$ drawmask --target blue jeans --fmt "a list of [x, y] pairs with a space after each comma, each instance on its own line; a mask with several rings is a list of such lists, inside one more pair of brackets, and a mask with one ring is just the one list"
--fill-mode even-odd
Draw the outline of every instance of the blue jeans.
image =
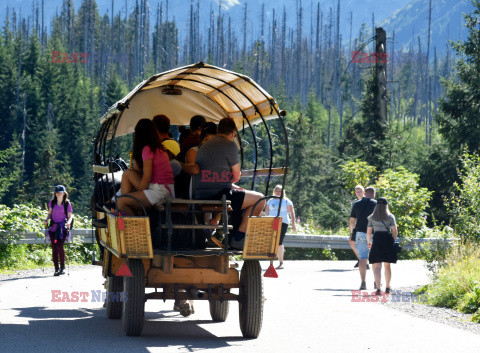
[[367, 241], [367, 237], [366, 233], [362, 232], [357, 232], [356, 235], [356, 249], [358, 253], [359, 257], [359, 259], [368, 259], [369, 255], [369, 251]]

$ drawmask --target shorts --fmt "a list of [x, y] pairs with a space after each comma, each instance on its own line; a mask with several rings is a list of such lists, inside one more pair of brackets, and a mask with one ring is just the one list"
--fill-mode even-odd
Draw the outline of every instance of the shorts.
[[283, 245], [283, 243], [287, 230], [289, 226], [289, 224], [285, 223], [282, 222], [282, 226], [281, 231], [279, 245]]
[[369, 251], [367, 241], [367, 237], [366, 233], [362, 232], [357, 232], [356, 235], [356, 249], [358, 253], [359, 259], [368, 259], [369, 255]]
[[236, 189], [232, 189], [227, 192], [226, 193], [226, 199], [231, 201], [231, 206], [234, 211], [238, 210], [242, 210], [242, 207], [245, 196], [245, 191]]
[[150, 183], [147, 189], [143, 190], [146, 197], [151, 204], [153, 206], [166, 200], [170, 198], [175, 198], [174, 189], [174, 185], [172, 184], [164, 185], [162, 184]]

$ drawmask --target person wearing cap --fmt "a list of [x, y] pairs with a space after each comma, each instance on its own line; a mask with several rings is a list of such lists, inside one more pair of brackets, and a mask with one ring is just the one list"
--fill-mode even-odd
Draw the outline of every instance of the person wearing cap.
[[186, 137], [183, 137], [186, 132], [182, 133], [180, 140], [180, 144], [182, 153], [180, 161], [183, 162], [184, 154], [192, 147], [198, 146], [201, 142], [201, 136], [202, 130], [205, 124], [206, 124], [206, 120], [203, 116], [199, 115], [194, 115], [190, 120], [190, 129]]
[[[390, 283], [392, 274], [390, 264], [397, 262], [397, 254], [394, 248], [394, 244], [397, 239], [398, 233], [395, 217], [389, 210], [387, 198], [381, 197], [377, 199], [377, 204], [372, 214], [368, 217], [367, 236], [368, 247], [370, 248], [369, 261], [372, 265], [377, 289], [376, 294], [381, 295], [381, 277], [382, 263], [384, 263], [386, 288], [385, 293], [391, 293]], [[373, 234], [373, 242], [372, 239], [372, 232]]]
[[170, 130], [170, 120], [167, 116], [163, 115], [155, 115], [152, 120], [154, 124], [158, 131], [158, 133], [163, 144], [167, 151], [171, 151], [175, 158], [180, 152], [180, 145], [171, 137]]
[[47, 234], [46, 240], [51, 242], [52, 250], [52, 259], [55, 269], [54, 276], [57, 276], [65, 274], [65, 257], [64, 244], [65, 240], [70, 241], [71, 237], [70, 233], [70, 229], [73, 219], [73, 212], [71, 204], [68, 199], [68, 194], [64, 185], [57, 185], [55, 189], [52, 200], [48, 203], [48, 215], [44, 221], [45, 227], [49, 226]]

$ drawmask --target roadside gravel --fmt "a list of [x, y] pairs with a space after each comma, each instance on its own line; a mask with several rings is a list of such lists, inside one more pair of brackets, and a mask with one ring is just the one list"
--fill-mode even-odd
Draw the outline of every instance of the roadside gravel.
[[[396, 302], [390, 300], [383, 303], [379, 302], [381, 304], [391, 309], [398, 310], [413, 316], [447, 325], [453, 327], [466, 331], [480, 335], [480, 324], [469, 321], [473, 315], [461, 313], [452, 309], [441, 308], [419, 303], [396, 301]], [[421, 287], [419, 286], [413, 287], [396, 288], [394, 289], [405, 293], [412, 293]]]

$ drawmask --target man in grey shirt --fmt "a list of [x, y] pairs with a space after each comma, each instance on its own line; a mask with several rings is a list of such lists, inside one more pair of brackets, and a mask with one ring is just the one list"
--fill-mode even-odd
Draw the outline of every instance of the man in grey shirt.
[[[223, 118], [218, 125], [217, 135], [202, 145], [197, 152], [195, 161], [198, 165], [200, 169], [200, 174], [195, 175], [195, 199], [219, 199], [225, 194], [228, 200], [231, 200], [231, 204], [233, 211], [232, 218], [233, 233], [230, 239], [230, 246], [239, 249], [243, 249], [245, 233], [249, 216], [255, 203], [265, 195], [254, 191], [246, 190], [238, 187], [234, 183], [240, 180], [241, 175], [240, 164], [238, 153], [238, 149], [234, 141], [237, 134], [236, 126], [233, 118]], [[265, 202], [263, 199], [255, 208], [253, 215], [258, 216], [265, 206]]]

